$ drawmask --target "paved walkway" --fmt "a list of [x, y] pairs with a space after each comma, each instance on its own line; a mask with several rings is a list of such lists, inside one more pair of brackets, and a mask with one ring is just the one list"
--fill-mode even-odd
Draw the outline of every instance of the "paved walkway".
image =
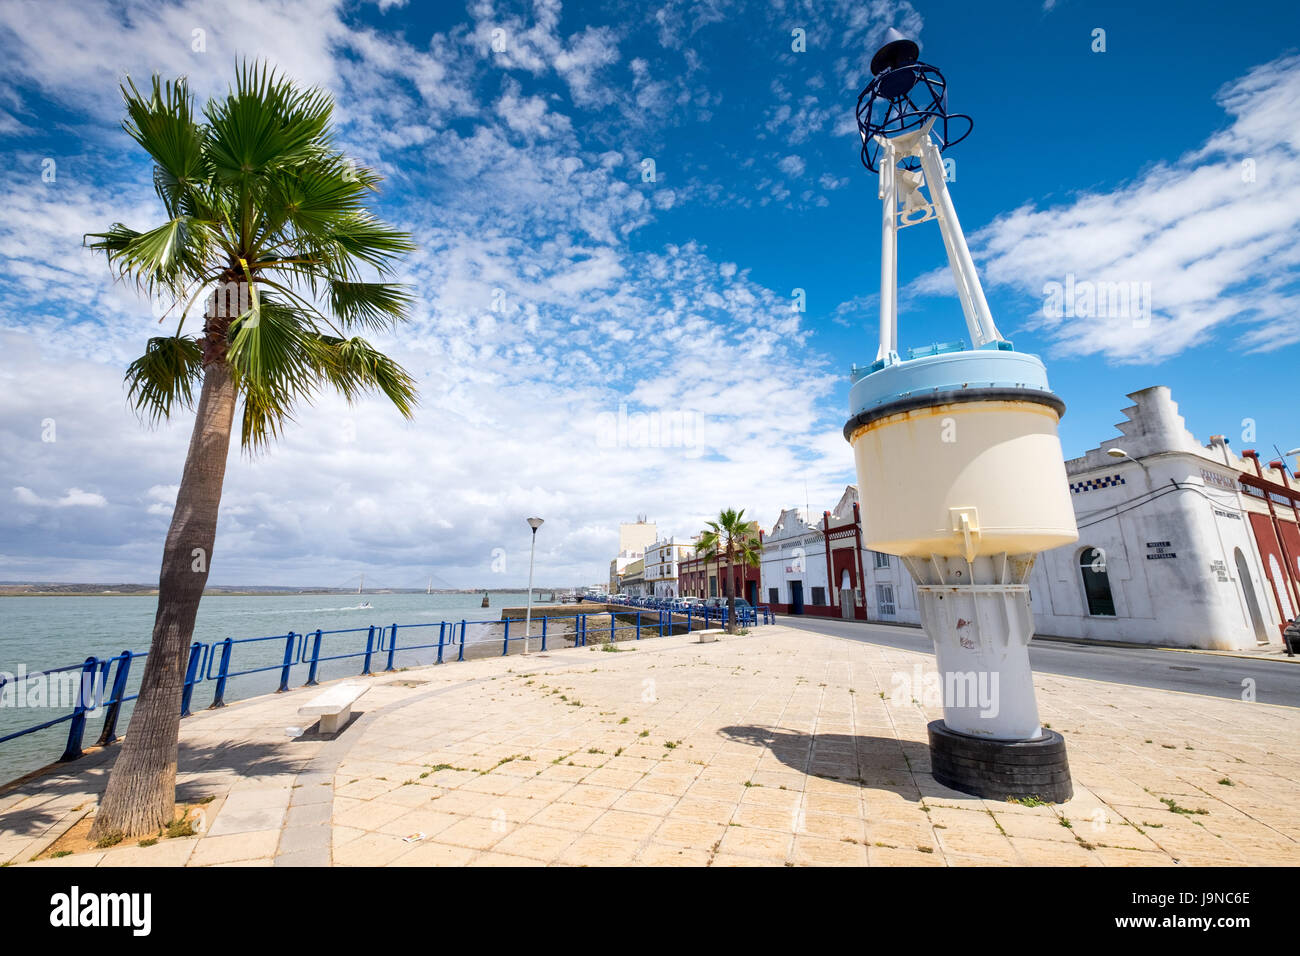
[[[332, 741], [301, 734], [296, 709], [317, 691], [297, 690], [198, 714], [182, 723], [180, 799], [211, 796], [201, 836], [63, 857], [34, 865], [802, 865], [1235, 865], [1300, 863], [1300, 829], [1293, 806], [1300, 783], [1300, 710], [1046, 675], [1037, 680], [1042, 719], [1066, 735], [1076, 796], [1064, 805], [1031, 807], [972, 798], [938, 785], [928, 772], [926, 723], [942, 713], [912, 699], [899, 682], [933, 666], [931, 656], [771, 625], [715, 644], [697, 645], [684, 636], [620, 644], [618, 653], [580, 647], [521, 658], [479, 660], [374, 676], [354, 722]], [[93, 808], [114, 752], [110, 749], [0, 795], [0, 860], [24, 865]]]

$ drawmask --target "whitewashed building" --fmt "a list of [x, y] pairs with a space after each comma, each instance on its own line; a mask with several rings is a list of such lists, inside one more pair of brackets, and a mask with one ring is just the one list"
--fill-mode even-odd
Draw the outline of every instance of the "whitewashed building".
[[763, 541], [761, 594], [766, 603], [778, 612], [897, 623], [920, 624], [914, 584], [902, 562], [895, 556], [874, 552], [863, 545], [857, 486], [848, 485], [833, 509], [823, 512], [820, 522], [811, 523], [805, 509], [785, 509]]
[[1030, 585], [1038, 634], [1125, 642], [1236, 650], [1281, 643], [1281, 627], [1300, 607], [1300, 535], [1297, 531], [1297, 487], [1280, 462], [1264, 468], [1251, 450], [1236, 456], [1221, 435], [1202, 446], [1187, 429], [1167, 387], [1157, 386], [1132, 393], [1119, 436], [1065, 463], [1080, 536], [1077, 543], [1044, 553], [1035, 565]]
[[678, 579], [680, 571], [680, 561], [694, 554], [693, 544], [679, 542], [673, 536], [666, 539], [658, 539], [646, 547], [644, 555], [644, 581], [646, 596], [665, 599], [678, 597]]

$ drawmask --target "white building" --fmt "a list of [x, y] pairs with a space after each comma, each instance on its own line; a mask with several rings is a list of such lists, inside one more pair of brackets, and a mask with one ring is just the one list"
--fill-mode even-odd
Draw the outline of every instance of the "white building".
[[762, 597], [777, 612], [899, 623], [920, 624], [914, 583], [898, 557], [872, 551], [863, 545], [857, 487], [849, 484], [833, 509], [822, 513], [821, 522], [811, 523], [805, 509], [784, 509], [770, 533], [763, 538], [762, 575]]
[[1295, 615], [1300, 577], [1300, 536], [1297, 532], [1295, 487], [1284, 470], [1259, 468], [1252, 451], [1237, 457], [1219, 435], [1203, 447], [1187, 429], [1166, 386], [1154, 386], [1128, 395], [1136, 403], [1123, 411], [1127, 420], [1117, 426], [1121, 436], [1065, 463], [1080, 536], [1077, 543], [1044, 553], [1037, 562], [1030, 580], [1037, 634], [1227, 650], [1281, 643], [1281, 624]]
[[674, 598], [678, 596], [678, 578], [680, 571], [680, 561], [695, 554], [693, 545], [677, 541], [673, 536], [666, 539], [660, 539], [647, 546], [644, 555], [644, 579], [646, 595], [657, 598]]

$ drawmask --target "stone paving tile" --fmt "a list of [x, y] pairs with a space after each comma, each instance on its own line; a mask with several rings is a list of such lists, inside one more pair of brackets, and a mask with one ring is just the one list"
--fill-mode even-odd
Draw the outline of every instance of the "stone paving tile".
[[[331, 742], [285, 738], [308, 688], [199, 713], [183, 722], [179, 788], [184, 798], [222, 797], [209, 831], [194, 839], [74, 855], [43, 865], [230, 865], [596, 865], [1207, 865], [1300, 863], [1300, 827], [1290, 805], [1300, 784], [1300, 710], [1049, 676], [1036, 678], [1043, 720], [1066, 735], [1075, 783], [1075, 798], [1056, 808], [990, 801], [951, 791], [930, 777], [925, 724], [940, 714], [890, 696], [896, 673], [932, 668], [931, 656], [765, 626], [749, 636], [701, 646], [681, 637], [643, 641], [632, 655], [560, 649], [528, 661], [489, 659], [418, 670], [423, 684], [407, 689], [376, 675], [355, 723]], [[99, 798], [112, 748], [0, 796], [0, 860], [23, 864]]]

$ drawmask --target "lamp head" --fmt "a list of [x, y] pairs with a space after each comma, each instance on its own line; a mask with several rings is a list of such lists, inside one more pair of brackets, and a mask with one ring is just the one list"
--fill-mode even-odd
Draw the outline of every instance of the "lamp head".
[[1106, 454], [1111, 457], [1118, 459], [1131, 457], [1122, 449], [1117, 447], [1113, 447], [1106, 450]]
[[1294, 456], [1300, 456], [1300, 447], [1295, 448], [1285, 452], [1285, 456], [1289, 457]]
[[544, 523], [544, 519], [537, 517], [530, 517], [526, 521], [535, 533], [540, 526]]

